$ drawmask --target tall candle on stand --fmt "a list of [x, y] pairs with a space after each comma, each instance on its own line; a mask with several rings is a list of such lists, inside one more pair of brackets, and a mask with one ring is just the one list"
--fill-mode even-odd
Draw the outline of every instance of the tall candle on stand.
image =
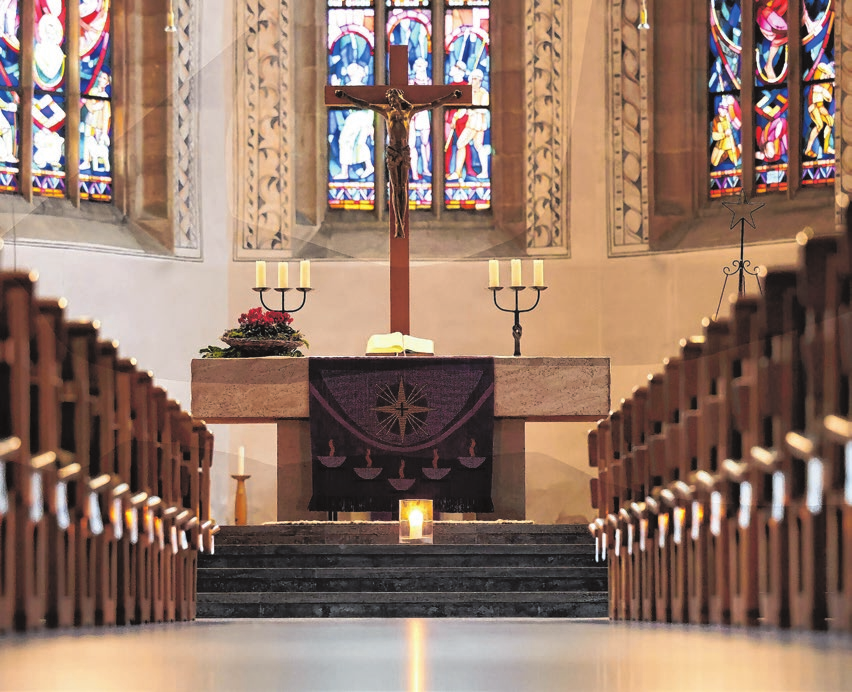
[[518, 287], [522, 286], [521, 261], [520, 259], [511, 259], [511, 285], [514, 287]]
[[489, 260], [489, 288], [495, 288], [500, 286], [499, 275], [499, 264], [498, 260]]
[[533, 286], [540, 287], [544, 287], [543, 260], [537, 259], [533, 261], [533, 274], [534, 272]]
[[245, 475], [245, 450], [244, 446], [240, 446], [238, 449], [237, 474], [239, 476]]
[[288, 288], [288, 283], [289, 279], [288, 272], [288, 266], [286, 262], [278, 262], [278, 288]]
[[300, 288], [311, 288], [310, 267], [310, 260], [302, 260], [300, 263]]
[[259, 288], [263, 288], [267, 286], [266, 279], [266, 261], [256, 261], [256, 281], [255, 285]]

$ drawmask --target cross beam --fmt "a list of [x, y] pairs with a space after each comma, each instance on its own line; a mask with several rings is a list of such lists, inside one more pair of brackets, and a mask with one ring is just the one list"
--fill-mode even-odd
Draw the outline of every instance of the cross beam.
[[[461, 97], [453, 102], [454, 106], [472, 106], [472, 90], [470, 85], [408, 85], [408, 46], [390, 46], [389, 51], [390, 78], [388, 84], [344, 87], [327, 85], [325, 89], [325, 106], [353, 106], [346, 98], [335, 95], [335, 91], [343, 89], [349, 94], [374, 105], [387, 105], [387, 91], [392, 88], [402, 89], [405, 100], [412, 104], [428, 104], [458, 89], [462, 93]], [[403, 233], [397, 234], [394, 202], [392, 197], [389, 218], [390, 304], [390, 331], [410, 334], [410, 264], [409, 241], [409, 212], [406, 204]], [[406, 200], [408, 182], [406, 178]], [[405, 147], [409, 143], [406, 137]]]

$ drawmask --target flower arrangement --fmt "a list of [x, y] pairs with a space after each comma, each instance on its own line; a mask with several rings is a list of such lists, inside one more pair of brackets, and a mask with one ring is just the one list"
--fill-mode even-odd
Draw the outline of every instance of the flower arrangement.
[[260, 306], [240, 315], [237, 328], [226, 331], [220, 339], [227, 344], [227, 348], [211, 345], [199, 350], [203, 358], [232, 358], [274, 355], [279, 356], [303, 357], [300, 347], [308, 347], [308, 343], [301, 333], [292, 328], [293, 317], [289, 313], [277, 311], [264, 311]]

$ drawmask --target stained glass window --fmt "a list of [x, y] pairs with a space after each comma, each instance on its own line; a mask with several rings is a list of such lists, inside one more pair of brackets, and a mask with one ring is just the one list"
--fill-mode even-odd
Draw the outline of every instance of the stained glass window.
[[[429, 210], [442, 201], [446, 209], [488, 209], [491, 203], [490, 28], [490, 0], [327, 0], [328, 24], [328, 84], [336, 85], [387, 83], [375, 78], [375, 25], [385, 27], [381, 55], [386, 55], [386, 46], [408, 45], [408, 83], [413, 84], [471, 84], [475, 107], [416, 113], [409, 124], [410, 171], [409, 178], [409, 208]], [[329, 207], [347, 209], [375, 209], [375, 162], [383, 159], [386, 145], [384, 127], [371, 112], [337, 107], [329, 109], [328, 122], [329, 159]], [[436, 35], [435, 21], [440, 20], [442, 34]]]
[[802, 72], [803, 76], [802, 123], [802, 185], [816, 185], [833, 184], [835, 175], [835, 154], [834, 131], [835, 111], [834, 88], [835, 72], [834, 33], [835, 5], [834, 0], [804, 0], [802, 11]]
[[18, 116], [20, 101], [20, 13], [17, 0], [0, 0], [0, 19], [2, 23], [2, 34], [0, 38], [0, 192], [16, 192], [19, 188], [19, 156], [20, 136]]
[[[390, 45], [408, 45], [408, 83], [420, 85], [432, 85], [433, 58], [432, 53], [432, 16], [429, 0], [401, 0], [388, 3], [386, 27]], [[409, 176], [409, 204], [412, 209], [430, 209], [432, 204], [432, 159], [431, 112], [422, 111], [413, 115], [409, 127], [409, 144], [411, 155], [411, 168]]]
[[110, 0], [80, 0], [80, 88], [81, 98], [80, 133], [80, 199], [105, 202], [112, 200], [111, 150], [112, 134], [112, 109], [111, 96], [112, 84], [110, 28]]
[[[113, 156], [111, 0], [0, 0], [0, 191], [51, 197], [68, 197], [109, 203], [113, 198], [112, 160]], [[24, 55], [32, 61], [32, 99], [24, 98], [21, 71]], [[32, 28], [22, 29], [22, 13], [25, 7], [32, 18]], [[79, 85], [69, 83], [69, 63], [78, 67], [72, 74], [79, 74]], [[71, 151], [77, 152], [79, 135], [79, 155], [68, 161], [69, 137], [75, 137]], [[32, 139], [22, 136], [21, 123], [32, 131]], [[69, 179], [79, 180], [79, 189], [69, 189]], [[69, 41], [69, 32], [78, 33], [79, 41]], [[33, 32], [23, 40], [24, 30]], [[21, 151], [24, 140], [28, 151]], [[22, 171], [28, 180], [22, 182]], [[68, 54], [73, 45], [74, 55]]]
[[755, 165], [756, 193], [787, 190], [788, 146], [788, 113], [789, 89], [787, 80], [789, 71], [788, 48], [788, 4], [786, 0], [756, 0], [754, 37], [755, 45], [754, 88], [755, 136]]
[[65, 150], [67, 107], [65, 94], [66, 48], [66, 5], [62, 0], [34, 0], [34, 33], [33, 74], [34, 80], [33, 115], [33, 193], [51, 197], [63, 197], [66, 191]]
[[490, 93], [490, 68], [489, 35], [490, 13], [489, 3], [478, 0], [450, 0], [445, 17], [445, 58], [444, 69], [446, 83], [470, 83], [473, 94], [473, 108], [447, 109], [445, 125], [445, 204], [447, 208], [487, 209], [490, 205], [491, 197], [490, 174], [491, 170]]
[[709, 146], [710, 156], [710, 196], [715, 197], [739, 193], [742, 187], [742, 112], [740, 103], [742, 38], [741, 31], [741, 14], [739, 0], [710, 0], [710, 68], [709, 72], [710, 108]]
[[[334, 208], [370, 210], [375, 206], [375, 117], [371, 111], [347, 108], [332, 108], [328, 114], [329, 160], [329, 205]], [[375, 66], [374, 51], [375, 29], [374, 25], [375, 13], [371, 0], [328, 0], [328, 62], [329, 84], [342, 86], [373, 84]]]
[[[835, 116], [834, 91], [835, 70], [834, 39], [835, 1], [830, 0], [710, 0], [709, 77], [710, 136], [709, 141], [710, 197], [739, 194], [743, 186], [744, 164], [749, 178], [753, 167], [754, 193], [786, 191], [797, 177], [804, 186], [832, 185], [835, 173], [834, 122]], [[750, 3], [753, 26], [748, 30], [752, 48], [743, 52], [743, 2]], [[789, 24], [799, 24], [801, 59], [791, 64], [790, 49], [797, 50], [794, 38], [791, 45]], [[750, 104], [743, 103], [741, 74], [753, 74]], [[742, 138], [744, 116], [752, 118], [753, 137], [745, 143]], [[792, 145], [795, 156], [791, 159], [789, 135], [793, 131], [801, 131], [801, 143]], [[801, 107], [790, 108], [792, 91], [794, 105], [801, 97]]]

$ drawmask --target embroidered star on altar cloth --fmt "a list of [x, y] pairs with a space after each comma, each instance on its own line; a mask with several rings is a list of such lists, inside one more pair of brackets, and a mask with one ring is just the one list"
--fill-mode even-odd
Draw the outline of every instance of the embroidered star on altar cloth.
[[765, 203], [760, 203], [756, 204], [747, 202], [744, 191], [740, 193], [740, 198], [738, 203], [726, 202], [721, 203], [732, 212], [733, 216], [730, 227], [732, 230], [736, 225], [739, 221], [747, 222], [752, 228], [756, 228], [751, 215], [757, 211], [765, 205]]

